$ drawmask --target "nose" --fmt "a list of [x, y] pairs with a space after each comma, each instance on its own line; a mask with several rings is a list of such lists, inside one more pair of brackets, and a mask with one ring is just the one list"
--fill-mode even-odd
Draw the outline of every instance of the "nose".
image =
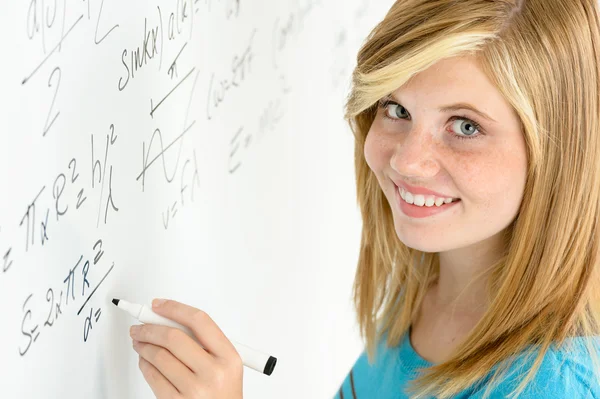
[[433, 177], [439, 172], [440, 166], [437, 159], [435, 138], [429, 131], [424, 130], [413, 129], [395, 143], [394, 150], [390, 160], [391, 168], [400, 175], [409, 178], [423, 179]]

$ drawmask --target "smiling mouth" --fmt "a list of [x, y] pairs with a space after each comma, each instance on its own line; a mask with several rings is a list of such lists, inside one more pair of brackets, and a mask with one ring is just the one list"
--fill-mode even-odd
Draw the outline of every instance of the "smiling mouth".
[[423, 208], [435, 208], [454, 203], [460, 201], [460, 198], [443, 197], [439, 197], [434, 195], [426, 194], [414, 194], [410, 192], [405, 190], [404, 188], [400, 188], [394, 184], [396, 190], [402, 202], [406, 203], [408, 205], [412, 205], [416, 207]]

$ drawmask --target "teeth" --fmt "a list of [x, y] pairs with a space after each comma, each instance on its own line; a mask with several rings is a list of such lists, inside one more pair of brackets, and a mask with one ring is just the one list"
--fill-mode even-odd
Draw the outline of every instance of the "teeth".
[[435, 206], [439, 207], [443, 204], [447, 204], [452, 202], [453, 198], [446, 198], [438, 197], [431, 195], [426, 196], [419, 194], [413, 194], [407, 191], [400, 187], [400, 195], [403, 200], [410, 204], [413, 204], [417, 206], [423, 206], [430, 207]]

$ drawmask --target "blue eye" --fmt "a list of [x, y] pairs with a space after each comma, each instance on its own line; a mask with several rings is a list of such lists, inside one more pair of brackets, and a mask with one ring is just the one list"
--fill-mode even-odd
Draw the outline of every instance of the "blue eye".
[[402, 119], [401, 112], [402, 114], [402, 110], [406, 111], [406, 109], [399, 104], [396, 103], [391, 101], [389, 101], [381, 105], [386, 110], [390, 110], [390, 111], [393, 116], [391, 117], [388, 116], [387, 113], [384, 113], [385, 116], [391, 119]]
[[[483, 135], [481, 127], [478, 123], [468, 118], [461, 116], [453, 116], [449, 119], [454, 122], [458, 120], [463, 122], [452, 125], [456, 125], [459, 133], [454, 135], [457, 139], [472, 139], [477, 138]], [[404, 119], [403, 114], [408, 116], [405, 108], [399, 104], [388, 99], [383, 99], [378, 102], [378, 108], [383, 109], [383, 117], [394, 122], [398, 122]]]

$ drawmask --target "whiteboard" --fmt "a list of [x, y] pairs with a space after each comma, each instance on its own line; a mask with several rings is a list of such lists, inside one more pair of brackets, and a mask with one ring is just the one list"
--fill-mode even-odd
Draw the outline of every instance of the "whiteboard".
[[362, 348], [351, 304], [351, 289], [358, 253], [361, 223], [355, 196], [352, 136], [342, 114], [358, 47], [373, 26], [382, 18], [391, 2], [306, 0], [302, 1], [178, 0], [163, 1], [69, 0], [35, 0], [5, 4], [0, 13], [0, 33], [2, 37], [0, 183], [0, 372], [0, 396], [8, 398], [149, 398], [153, 396], [138, 367], [138, 355], [132, 350], [128, 327], [136, 322], [109, 304], [113, 297], [149, 304], [154, 297], [173, 298], [206, 311], [230, 339], [277, 357], [278, 363], [271, 376], [244, 368], [244, 398], [332, 398]]

